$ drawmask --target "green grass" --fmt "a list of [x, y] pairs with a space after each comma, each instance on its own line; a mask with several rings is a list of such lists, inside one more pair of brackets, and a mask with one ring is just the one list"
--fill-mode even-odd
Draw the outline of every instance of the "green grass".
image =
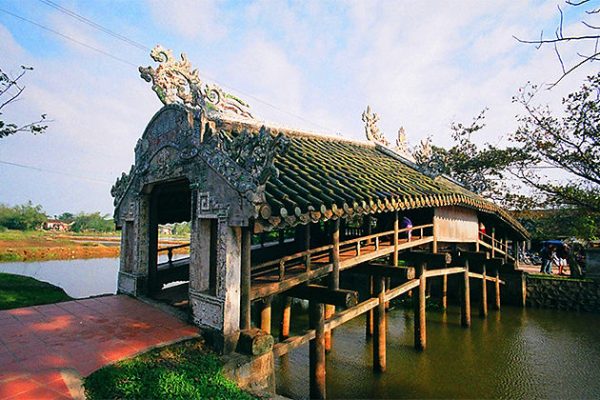
[[86, 396], [89, 400], [100, 399], [254, 399], [256, 398], [238, 388], [236, 384], [223, 376], [221, 364], [217, 356], [205, 350], [200, 340], [192, 340], [151, 351], [133, 358], [102, 368], [84, 379], [84, 385]]
[[27, 231], [13, 230], [7, 229], [9, 230], [0, 231], [0, 240], [12, 240], [12, 241], [29, 239], [36, 238], [41, 238], [46, 234], [42, 231]]
[[62, 289], [47, 283], [28, 277], [4, 273], [0, 273], [0, 310], [46, 304], [72, 300]]
[[528, 275], [528, 279], [554, 280], [560, 281], [579, 282], [595, 282], [591, 279], [587, 278], [572, 278], [568, 276], [555, 275], [551, 275], [538, 273], [529, 273]]

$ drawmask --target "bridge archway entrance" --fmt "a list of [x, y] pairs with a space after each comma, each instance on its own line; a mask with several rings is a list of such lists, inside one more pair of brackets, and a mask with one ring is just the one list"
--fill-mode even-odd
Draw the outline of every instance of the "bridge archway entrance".
[[[148, 246], [148, 276], [147, 295], [154, 298], [172, 303], [179, 303], [187, 301], [188, 297], [189, 267], [189, 232], [192, 210], [192, 199], [189, 180], [181, 179], [155, 185], [151, 188], [149, 209]], [[180, 237], [174, 228], [181, 227], [184, 222], [188, 224], [187, 235]]]

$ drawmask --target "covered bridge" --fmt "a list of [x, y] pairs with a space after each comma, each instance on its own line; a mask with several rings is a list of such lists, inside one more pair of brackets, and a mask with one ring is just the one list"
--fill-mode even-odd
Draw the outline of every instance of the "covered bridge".
[[[366, 117], [368, 141], [362, 142], [268, 126], [254, 120], [244, 102], [212, 86], [204, 85], [183, 55], [181, 61], [175, 60], [170, 52], [157, 46], [151, 54], [160, 67], [139, 68], [143, 77], [153, 83], [153, 88], [165, 105], [152, 118], [135, 148], [135, 163], [128, 174], [123, 174], [113, 188], [116, 225], [123, 230], [118, 291], [136, 296], [160, 297], [168, 292], [176, 293], [178, 303], [188, 304], [193, 321], [202, 328], [214, 331], [222, 351], [234, 350], [241, 330], [251, 328], [251, 303], [260, 305], [261, 320], [254, 324], [270, 333], [270, 299], [276, 296], [311, 298], [310, 292], [319, 282], [335, 295], [341, 294], [340, 279], [347, 272], [362, 271], [385, 259], [388, 266], [397, 266], [404, 255], [468, 252], [477, 252], [510, 261], [515, 242], [527, 239], [527, 231], [503, 209], [442, 176], [434, 177], [422, 172], [408, 159], [383, 143], [370, 114]], [[171, 249], [158, 249], [158, 224], [191, 221], [189, 256], [178, 260], [171, 259]], [[392, 293], [405, 293], [388, 281], [382, 290], [390, 300]], [[394, 272], [382, 267], [380, 275], [367, 271], [366, 276], [394, 276]], [[487, 234], [480, 233], [480, 222], [486, 226]], [[444, 269], [452, 266], [441, 263], [433, 267]], [[330, 308], [327, 318], [334, 318], [334, 311]], [[170, 282], [183, 283], [172, 288]]]

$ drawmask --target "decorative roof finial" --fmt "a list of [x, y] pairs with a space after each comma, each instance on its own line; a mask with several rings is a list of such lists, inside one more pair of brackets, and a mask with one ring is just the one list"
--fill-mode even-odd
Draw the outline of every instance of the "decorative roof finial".
[[160, 64], [156, 69], [152, 67], [139, 67], [141, 77], [148, 82], [152, 82], [152, 88], [164, 105], [179, 103], [191, 109], [203, 109], [209, 116], [218, 117], [224, 113], [235, 114], [249, 118], [253, 118], [248, 109], [248, 105], [240, 99], [230, 94], [224, 92], [216, 85], [203, 84], [199, 77], [197, 68], [192, 70], [191, 64], [184, 53], [181, 54], [181, 61], [176, 60], [171, 50], [164, 48], [158, 44], [150, 53], [151, 58]]
[[398, 136], [396, 140], [396, 145], [395, 149], [398, 153], [412, 161], [414, 161], [414, 158], [410, 152], [407, 138], [404, 127], [400, 127], [398, 131]]
[[428, 162], [431, 158], [433, 154], [431, 143], [431, 137], [426, 138], [421, 140], [419, 146], [415, 149], [414, 153], [414, 157], [419, 164], [424, 164]]
[[377, 125], [379, 118], [378, 114], [372, 112], [368, 104], [366, 111], [362, 115], [362, 121], [365, 122], [365, 130], [366, 136], [368, 140], [382, 145], [388, 147], [389, 143], [379, 129]]

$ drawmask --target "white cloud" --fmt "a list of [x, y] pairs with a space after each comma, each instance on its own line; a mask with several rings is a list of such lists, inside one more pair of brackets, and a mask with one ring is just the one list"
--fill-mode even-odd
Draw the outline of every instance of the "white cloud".
[[164, 30], [173, 32], [183, 37], [211, 41], [216, 40], [224, 36], [227, 31], [227, 21], [221, 13], [218, 7], [219, 3], [211, 0], [181, 0], [173, 1], [149, 0], [148, 3], [150, 10], [158, 26]]

